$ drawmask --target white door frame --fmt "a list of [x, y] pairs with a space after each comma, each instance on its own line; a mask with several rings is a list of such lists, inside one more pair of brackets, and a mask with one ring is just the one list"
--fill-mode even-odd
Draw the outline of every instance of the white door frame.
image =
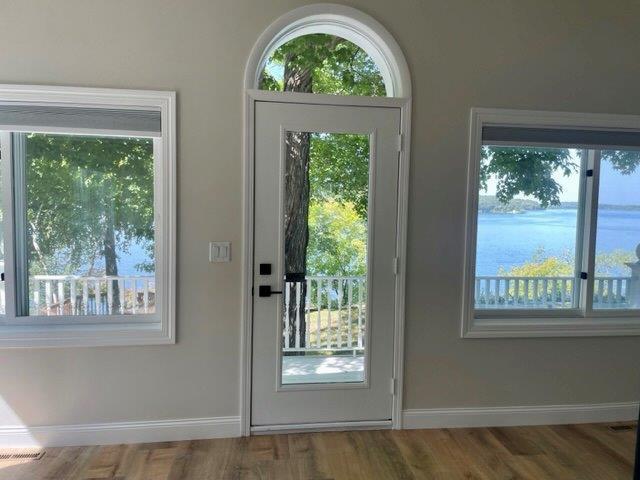
[[406, 248], [408, 213], [409, 160], [411, 105], [411, 98], [381, 97], [361, 97], [266, 91], [246, 89], [244, 100], [243, 168], [244, 172], [243, 203], [242, 291], [240, 399], [241, 436], [251, 435], [251, 371], [253, 300], [252, 290], [253, 284], [254, 195], [254, 166], [255, 106], [256, 101], [270, 102], [346, 106], [394, 107], [401, 109], [400, 134], [398, 140], [399, 155], [398, 208], [396, 235], [397, 272], [395, 286], [396, 303], [394, 325], [394, 355], [393, 376], [395, 380], [395, 392], [392, 405], [392, 429], [402, 429], [402, 410], [404, 354], [405, 294]]

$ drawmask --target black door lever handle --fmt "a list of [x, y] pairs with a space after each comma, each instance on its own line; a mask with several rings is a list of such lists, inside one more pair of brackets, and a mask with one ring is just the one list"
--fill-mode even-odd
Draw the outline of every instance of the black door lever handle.
[[280, 291], [276, 291], [272, 290], [270, 285], [260, 285], [259, 288], [259, 297], [269, 297], [274, 294], [281, 294], [284, 292]]

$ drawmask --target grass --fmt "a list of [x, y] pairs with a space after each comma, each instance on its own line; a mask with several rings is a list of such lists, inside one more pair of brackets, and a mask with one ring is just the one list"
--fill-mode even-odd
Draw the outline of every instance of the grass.
[[[358, 346], [358, 309], [354, 307], [351, 310], [351, 317], [349, 320], [349, 308], [343, 307], [339, 313], [337, 309], [328, 310], [324, 309], [319, 311], [315, 310], [310, 311], [306, 316], [308, 325], [307, 326], [309, 333], [309, 346], [316, 346], [319, 334], [321, 348], [327, 348], [328, 343], [334, 348]], [[365, 327], [365, 313], [363, 309], [361, 313], [361, 323], [364, 337]], [[351, 331], [352, 341], [349, 346], [348, 339], [349, 328]], [[320, 328], [318, 332], [318, 319], [320, 323]]]

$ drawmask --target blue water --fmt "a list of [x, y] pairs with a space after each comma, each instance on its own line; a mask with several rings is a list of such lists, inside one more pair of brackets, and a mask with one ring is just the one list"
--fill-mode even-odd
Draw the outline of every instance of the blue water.
[[[532, 260], [534, 255], [540, 248], [544, 248], [545, 256], [557, 256], [564, 257], [575, 254], [577, 215], [577, 209], [550, 209], [548, 210], [527, 211], [523, 213], [481, 213], [478, 218], [478, 233], [476, 271], [477, 275], [496, 275], [501, 267], [506, 270]], [[596, 247], [597, 252], [609, 252], [615, 250], [635, 251], [636, 246], [640, 243], [640, 210], [600, 210], [598, 217], [598, 231]]]
[[118, 261], [118, 270], [120, 275], [151, 275], [151, 273], [135, 268], [140, 264], [149, 262], [152, 260], [143, 244], [134, 243], [129, 246], [127, 253], [121, 249], [117, 249]]
[[[134, 242], [125, 249], [121, 244], [116, 247], [116, 251], [118, 259], [118, 273], [123, 276], [132, 275], [148, 276], [153, 274], [137, 268], [139, 264], [146, 263], [152, 261], [143, 242]], [[99, 271], [104, 271], [104, 258], [100, 258], [95, 263], [94, 267]], [[86, 266], [79, 269], [78, 274], [85, 274], [88, 267]]]
[[[480, 213], [478, 224], [477, 263], [477, 275], [497, 275], [501, 266], [505, 271], [530, 261], [538, 249], [543, 248], [546, 255], [564, 257], [575, 254], [577, 215], [577, 209], [551, 209], [545, 210], [528, 211], [524, 213]], [[609, 252], [615, 250], [635, 251], [636, 246], [640, 243], [640, 210], [600, 210], [598, 219], [597, 252]], [[150, 260], [142, 245], [132, 244], [128, 253], [118, 249], [118, 267], [120, 275], [148, 275], [135, 268], [137, 264]]]

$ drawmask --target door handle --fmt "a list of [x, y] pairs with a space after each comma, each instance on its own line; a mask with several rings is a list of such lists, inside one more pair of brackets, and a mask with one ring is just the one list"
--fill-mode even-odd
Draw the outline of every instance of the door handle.
[[281, 294], [284, 292], [280, 291], [276, 291], [272, 290], [270, 285], [260, 285], [259, 288], [259, 297], [269, 297], [274, 294]]

